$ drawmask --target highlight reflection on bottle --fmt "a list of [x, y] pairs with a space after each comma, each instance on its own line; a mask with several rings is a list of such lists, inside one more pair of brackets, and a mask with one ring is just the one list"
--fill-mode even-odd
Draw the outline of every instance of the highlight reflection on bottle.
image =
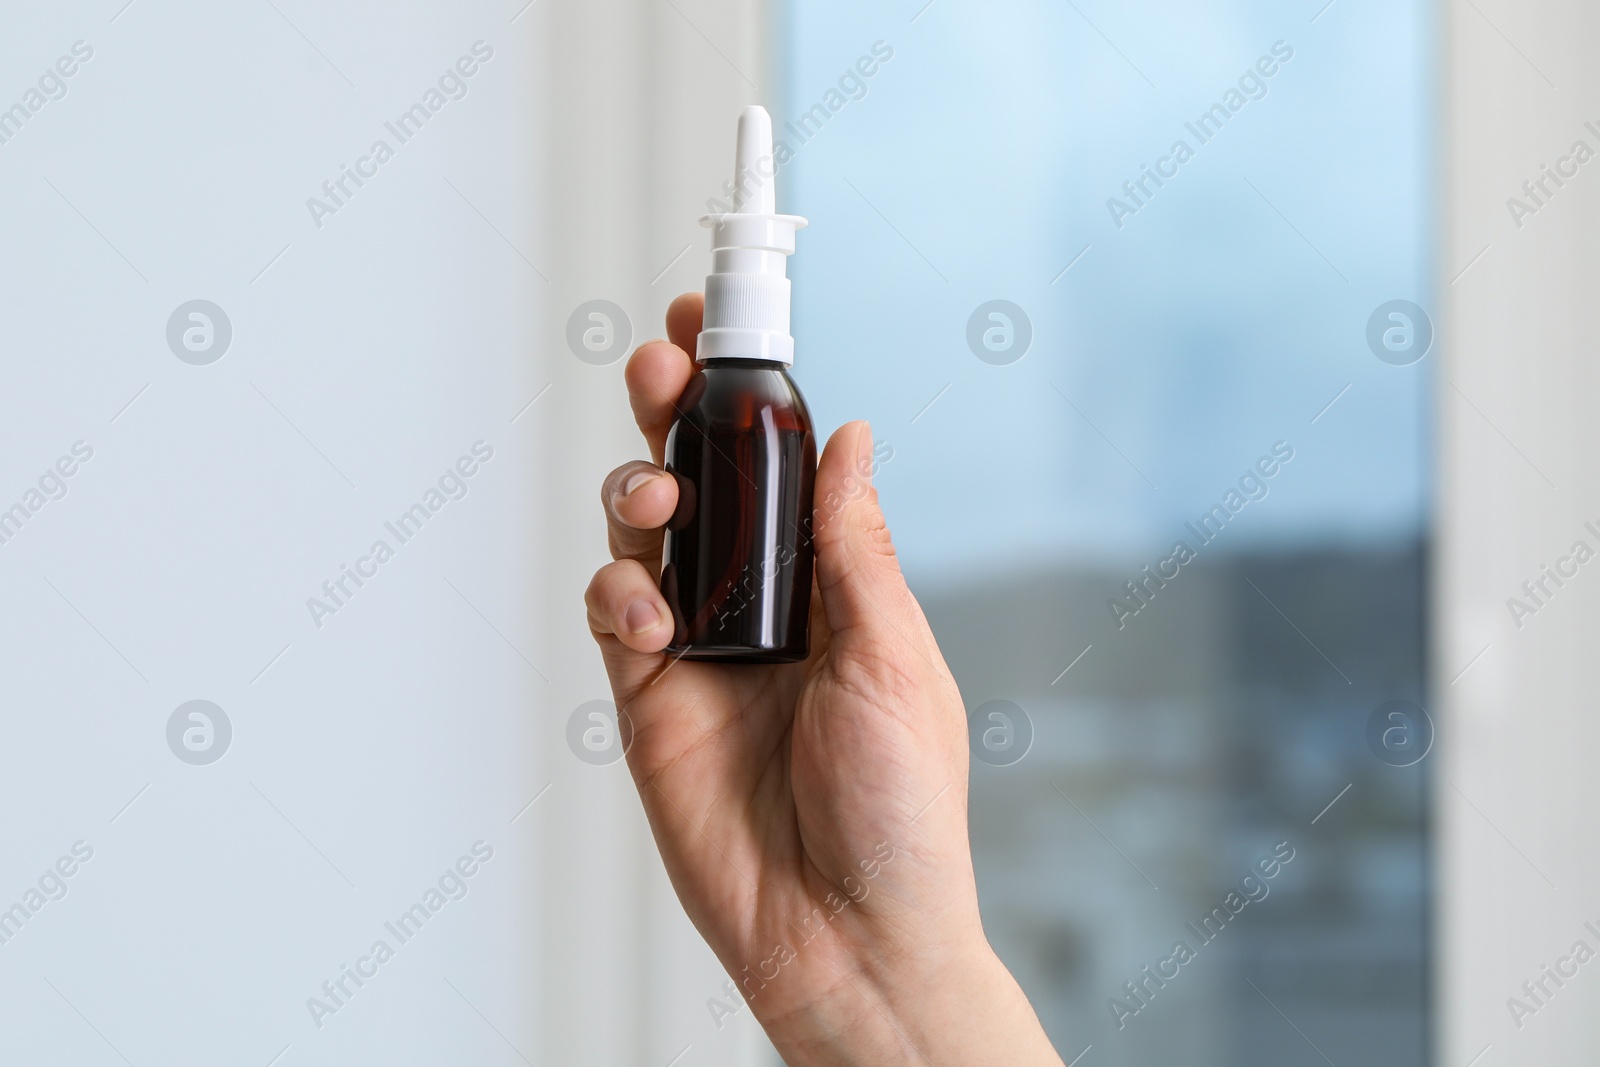
[[775, 213], [771, 121], [764, 108], [747, 107], [739, 118], [733, 212], [706, 216], [700, 221], [712, 230], [713, 268], [707, 279], [705, 311], [695, 357], [701, 366], [678, 403], [679, 416], [667, 436], [665, 466], [678, 482], [679, 506], [667, 526], [660, 588], [674, 616], [675, 633], [667, 652], [692, 659], [760, 663], [799, 661], [806, 658], [813, 565], [811, 530], [816, 444], [809, 412], [787, 369], [793, 360], [793, 340], [789, 333], [790, 289], [784, 266], [805, 219]]

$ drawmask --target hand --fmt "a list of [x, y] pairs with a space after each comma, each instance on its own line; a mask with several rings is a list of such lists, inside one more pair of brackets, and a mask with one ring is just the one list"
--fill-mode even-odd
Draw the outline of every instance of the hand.
[[658, 589], [664, 526], [677, 504], [676, 483], [659, 468], [678, 399], [699, 367], [692, 361], [704, 301], [692, 293], [675, 300], [667, 314], [669, 341], [646, 342], [631, 357], [625, 375], [632, 407], [654, 463], [632, 462], [611, 473], [602, 488], [613, 561], [596, 574], [586, 594], [590, 625], [604, 657], [618, 707], [632, 725], [628, 762], [669, 876], [686, 911], [788, 1063], [1060, 1064], [1033, 1013], [982, 933], [967, 833], [967, 742], [964, 704], [918, 604], [904, 582], [871, 480], [873, 445], [866, 423], [850, 423], [833, 434], [820, 458], [815, 491], [816, 575], [811, 618], [811, 655], [804, 663], [757, 666], [678, 661], [662, 652], [673, 635], [672, 617]]

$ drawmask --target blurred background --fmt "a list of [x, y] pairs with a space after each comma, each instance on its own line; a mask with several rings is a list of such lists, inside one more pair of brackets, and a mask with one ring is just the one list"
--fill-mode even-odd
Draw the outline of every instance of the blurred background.
[[[903, 558], [975, 718], [972, 829], [987, 930], [1032, 997], [1063, 1057], [1110, 1064], [1422, 1064], [1427, 1048], [1427, 761], [1397, 770], [1374, 757], [1363, 732], [1369, 713], [1391, 699], [1426, 705], [1424, 571], [1430, 532], [1430, 360], [1388, 365], [1362, 341], [1372, 310], [1396, 297], [1432, 307], [1435, 38], [1423, 3], [1286, 14], [1280, 4], [1162, 5], [1156, 13], [1038, 3], [993, 8], [934, 4], [900, 24], [853, 4], [791, 5], [783, 23], [785, 111], [803, 121], [879, 39], [894, 56], [795, 153], [786, 187], [793, 209], [818, 221], [793, 269], [800, 305], [796, 372], [826, 425], [865, 415], [894, 453], [878, 480]], [[1210, 945], [1201, 922], [1282, 841], [1296, 856]], [[965, 344], [969, 318], [1000, 298], [1026, 326], [1002, 353]], [[1198, 953], [1164, 989], [1142, 976], [1182, 940]], [[1008, 701], [1023, 718], [1010, 738], [988, 702]], [[1180, 540], [1196, 553], [1191, 563], [1166, 562]], [[1147, 980], [1148, 1008], [1124, 990]]]
[[779, 207], [811, 219], [791, 264], [799, 381], [822, 431], [866, 417], [885, 459], [877, 480], [904, 564], [960, 685], [972, 720], [972, 833], [985, 926], [1072, 1064], [1587, 1064], [1600, 1055], [1600, 978], [1568, 970], [1577, 941], [1600, 951], [1590, 681], [1600, 593], [1580, 577], [1600, 542], [1591, 483], [1596, 196], [1583, 172], [1600, 145], [1591, 49], [1600, 16], [1575, 2], [1044, 3], [473, 0], [462, 3], [114, 1], [0, 9], [0, 277], [8, 300], [0, 324], [0, 672], [0, 1063], [772, 1065], [778, 1060], [673, 898], [627, 774], [580, 594], [606, 555], [597, 488], [607, 470], [642, 453], [621, 386], [623, 360], [709, 267], [701, 216], [725, 193], [738, 108], [763, 102], [779, 129]]

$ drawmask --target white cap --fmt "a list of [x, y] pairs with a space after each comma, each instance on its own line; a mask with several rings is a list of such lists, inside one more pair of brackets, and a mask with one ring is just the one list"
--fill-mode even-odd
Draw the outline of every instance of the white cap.
[[786, 276], [786, 257], [795, 251], [795, 232], [808, 224], [806, 218], [776, 214], [775, 179], [776, 170], [771, 120], [763, 106], [748, 106], [738, 118], [732, 213], [708, 214], [699, 220], [712, 231], [713, 272], [706, 279], [703, 325], [697, 344], [697, 360], [724, 358], [753, 358], [792, 364], [794, 343], [790, 331], [790, 283]]

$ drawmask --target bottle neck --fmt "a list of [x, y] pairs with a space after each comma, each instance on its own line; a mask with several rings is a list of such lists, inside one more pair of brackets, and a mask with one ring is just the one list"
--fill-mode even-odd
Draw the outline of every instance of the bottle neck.
[[785, 361], [759, 358], [722, 356], [697, 361], [704, 370], [727, 368], [727, 369], [767, 370], [788, 371], [792, 365]]

